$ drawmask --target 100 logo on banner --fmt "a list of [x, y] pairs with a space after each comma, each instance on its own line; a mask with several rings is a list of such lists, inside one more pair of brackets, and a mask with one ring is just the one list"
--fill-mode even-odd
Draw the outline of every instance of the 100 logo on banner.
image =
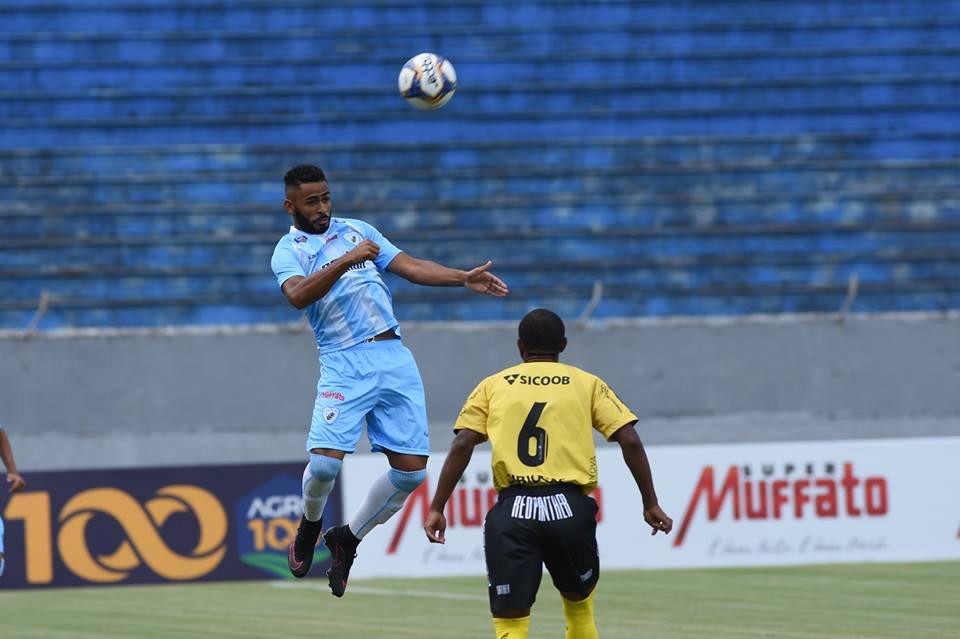
[[[7, 519], [23, 521], [24, 529], [26, 578], [28, 583], [38, 585], [50, 583], [54, 580], [54, 541], [60, 558], [65, 566], [78, 577], [94, 583], [116, 583], [127, 579], [130, 573], [145, 563], [150, 570], [168, 580], [187, 580], [202, 577], [215, 569], [225, 557], [228, 527], [227, 516], [219, 500], [209, 491], [196, 486], [179, 484], [162, 487], [143, 504], [126, 492], [116, 488], [92, 488], [74, 495], [60, 510], [58, 518], [59, 529], [54, 540], [50, 495], [41, 491], [20, 493], [11, 497], [4, 514]], [[176, 552], [165, 542], [160, 530], [175, 513], [193, 515], [199, 531], [198, 538], [188, 554]], [[119, 524], [125, 538], [111, 553], [99, 553], [91, 550], [87, 540], [87, 530], [92, 521], [106, 516]]]

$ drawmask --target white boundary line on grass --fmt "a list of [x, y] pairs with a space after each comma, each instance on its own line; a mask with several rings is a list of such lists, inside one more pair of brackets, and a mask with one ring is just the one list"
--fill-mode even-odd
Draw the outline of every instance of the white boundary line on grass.
[[[395, 590], [384, 588], [361, 586], [348, 586], [349, 593], [390, 596], [395, 597], [410, 597], [468, 601], [488, 601], [488, 597], [484, 596], [454, 593], [412, 590]], [[283, 581], [269, 582], [270, 587], [286, 589], [293, 589], [328, 590], [328, 586], [324, 584], [294, 583]]]

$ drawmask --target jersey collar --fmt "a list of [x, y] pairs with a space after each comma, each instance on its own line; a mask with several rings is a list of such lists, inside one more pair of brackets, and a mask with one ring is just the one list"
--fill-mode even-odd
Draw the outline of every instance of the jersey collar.
[[[326, 232], [319, 234], [312, 234], [301, 230], [291, 225], [289, 231], [295, 243], [304, 243], [313, 238], [321, 240], [326, 240], [333, 230], [333, 221], [331, 217], [331, 222]], [[298, 241], [301, 237], [306, 238]]]

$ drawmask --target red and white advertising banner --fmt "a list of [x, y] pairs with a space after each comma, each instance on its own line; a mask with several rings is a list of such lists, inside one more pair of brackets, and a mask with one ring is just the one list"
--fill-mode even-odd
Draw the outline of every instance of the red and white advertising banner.
[[[675, 520], [672, 534], [651, 536], [642, 518], [641, 496], [616, 447], [602, 447], [597, 453], [601, 484], [594, 495], [600, 503], [598, 539], [603, 568], [713, 567], [841, 562], [960, 559], [960, 438], [906, 439], [653, 447], [648, 450], [661, 507]], [[428, 544], [421, 528], [445, 455], [431, 457], [428, 481], [411, 496], [401, 513], [369, 534], [360, 547], [353, 573], [356, 577], [461, 575], [484, 574], [482, 519], [496, 498], [491, 479], [489, 451], [480, 449], [475, 454], [447, 509], [447, 544]], [[341, 475], [344, 513], [349, 516], [365, 498], [367, 486], [388, 467], [382, 455], [356, 455], [347, 460]]]

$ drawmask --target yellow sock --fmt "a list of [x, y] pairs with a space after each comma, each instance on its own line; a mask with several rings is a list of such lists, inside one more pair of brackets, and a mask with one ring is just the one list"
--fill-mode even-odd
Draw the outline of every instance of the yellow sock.
[[566, 630], [565, 639], [599, 639], [594, 619], [594, 612], [593, 601], [595, 590], [583, 601], [572, 601], [562, 598], [567, 627]]
[[519, 618], [493, 618], [493, 622], [496, 634], [496, 639], [527, 639], [531, 618], [528, 614], [528, 616]]

